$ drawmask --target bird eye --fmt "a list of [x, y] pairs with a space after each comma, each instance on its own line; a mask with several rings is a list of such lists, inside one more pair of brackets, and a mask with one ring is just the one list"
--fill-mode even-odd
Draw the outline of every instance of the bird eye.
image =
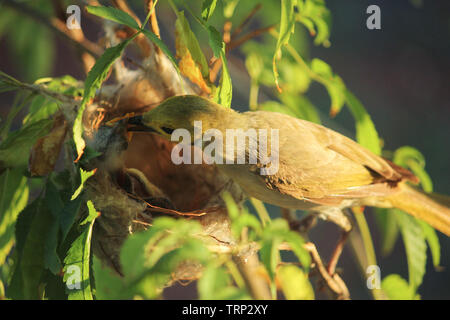
[[161, 130], [170, 135], [173, 133], [174, 129], [165, 127], [161, 127]]

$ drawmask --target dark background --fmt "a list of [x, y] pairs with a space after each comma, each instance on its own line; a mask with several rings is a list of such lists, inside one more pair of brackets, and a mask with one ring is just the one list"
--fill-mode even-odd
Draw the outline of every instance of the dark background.
[[[361, 101], [370, 114], [385, 145], [385, 149], [392, 150], [405, 145], [413, 146], [422, 152], [426, 159], [426, 169], [432, 178], [435, 192], [450, 194], [450, 172], [448, 168], [450, 157], [450, 58], [450, 2], [446, 0], [410, 1], [405, 0], [399, 1], [330, 0], [326, 3], [332, 14], [331, 48], [315, 47], [309, 38], [308, 56], [321, 58], [332, 66], [334, 72], [342, 77], [347, 86]], [[430, 256], [427, 265], [427, 271], [419, 292], [424, 299], [450, 299], [450, 240], [440, 233], [442, 258], [441, 265], [447, 268], [440, 272], [433, 270]], [[381, 257], [379, 234], [373, 220], [372, 211], [367, 214], [376, 248], [377, 259], [383, 277], [392, 273], [400, 273], [406, 280], [408, 276], [405, 252], [400, 238], [389, 257]], [[354, 132], [353, 118], [345, 108], [334, 120], [326, 119], [329, 106], [328, 94], [322, 86], [314, 83], [307, 94], [324, 116], [322, 120], [328, 125], [349, 136]], [[72, 49], [60, 39], [56, 37], [53, 66], [47, 76], [60, 76], [69, 74], [79, 79], [85, 79], [82, 70]], [[344, 270], [343, 276], [354, 299], [366, 299], [371, 298], [351, 253], [347, 247], [339, 264]], [[312, 231], [312, 239], [317, 243], [320, 253], [325, 257], [329, 256], [338, 236], [336, 226], [322, 223]], [[248, 100], [248, 78], [242, 79], [242, 65], [231, 64], [230, 68], [235, 87], [233, 105], [246, 105]], [[8, 43], [4, 37], [0, 41], [0, 70], [24, 80], [21, 76], [19, 61], [8, 48]], [[173, 37], [173, 14], [161, 0], [159, 15], [163, 38]], [[366, 7], [375, 3], [381, 7], [381, 30], [367, 30], [366, 25]], [[183, 298], [192, 297], [194, 286], [171, 288], [165, 295], [171, 298]], [[101, 36], [101, 29], [93, 22], [82, 20], [84, 31], [92, 41]], [[3, 119], [13, 102], [14, 94], [0, 94], [0, 114]], [[130, 1], [135, 9], [142, 8], [142, 1]], [[275, 21], [280, 16], [276, 12]], [[302, 28], [298, 24], [296, 32]], [[264, 5], [269, 1], [260, 1]]]

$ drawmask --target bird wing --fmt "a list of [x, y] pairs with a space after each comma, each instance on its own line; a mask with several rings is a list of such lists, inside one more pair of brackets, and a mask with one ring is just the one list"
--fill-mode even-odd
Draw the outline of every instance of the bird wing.
[[279, 128], [279, 169], [274, 175], [260, 176], [268, 188], [277, 190], [281, 193], [300, 199], [327, 204], [339, 202], [343, 199], [388, 195], [394, 191], [393, 187], [409, 173], [406, 169], [398, 170], [387, 161], [371, 152], [352, 140], [334, 131], [313, 123], [281, 114], [270, 112], [259, 111], [252, 112], [248, 120], [253, 128]]

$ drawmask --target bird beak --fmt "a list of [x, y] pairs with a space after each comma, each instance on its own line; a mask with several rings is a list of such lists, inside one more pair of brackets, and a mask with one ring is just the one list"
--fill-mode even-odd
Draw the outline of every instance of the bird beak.
[[147, 126], [143, 123], [143, 119], [142, 116], [136, 116], [129, 118], [128, 122], [127, 131], [130, 132], [152, 132], [156, 133], [158, 132], [154, 129], [148, 126]]

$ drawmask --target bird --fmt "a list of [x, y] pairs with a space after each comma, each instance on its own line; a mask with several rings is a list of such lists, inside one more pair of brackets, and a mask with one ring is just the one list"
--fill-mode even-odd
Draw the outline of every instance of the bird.
[[[135, 116], [130, 122], [148, 129], [170, 140], [177, 129], [181, 129], [190, 134], [190, 144], [198, 145], [195, 139], [197, 123], [201, 123], [201, 133], [222, 132], [223, 145], [227, 145], [226, 130], [232, 129], [244, 132], [275, 129], [278, 134], [269, 137], [266, 143], [270, 146], [275, 136], [277, 140], [277, 168], [268, 174], [261, 174], [261, 169], [269, 167], [259, 148], [251, 147], [250, 141], [254, 136], [249, 135], [249, 142], [230, 153], [220, 150], [219, 155], [227, 158], [217, 164], [221, 171], [239, 185], [248, 196], [256, 198], [264, 202], [284, 208], [304, 210], [316, 213], [321, 217], [337, 224], [346, 232], [351, 231], [351, 223], [342, 211], [347, 208], [363, 206], [386, 208], [397, 208], [425, 222], [450, 237], [450, 209], [413, 185], [419, 182], [418, 178], [408, 170], [384, 158], [373, 153], [348, 137], [321, 125], [280, 113], [267, 111], [254, 111], [240, 112], [220, 105], [208, 99], [193, 95], [173, 96], [165, 100], [156, 107], [139, 116]], [[239, 152], [244, 152], [247, 162], [236, 163]], [[212, 141], [204, 141], [200, 145], [204, 152]], [[256, 163], [248, 161], [253, 155], [257, 158]], [[253, 141], [260, 145], [262, 141]]]

